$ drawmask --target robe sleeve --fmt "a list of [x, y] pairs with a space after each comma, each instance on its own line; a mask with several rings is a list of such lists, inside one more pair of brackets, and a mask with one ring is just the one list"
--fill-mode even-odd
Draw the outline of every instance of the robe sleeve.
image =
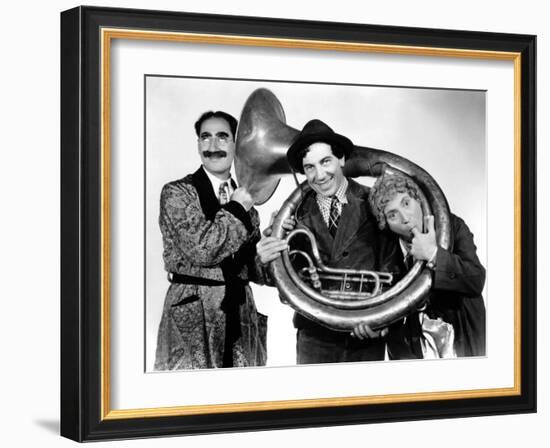
[[473, 236], [465, 222], [459, 217], [453, 216], [453, 224], [454, 246], [452, 252], [439, 247], [436, 259], [436, 263], [433, 289], [440, 291], [449, 291], [462, 294], [468, 296], [478, 296], [482, 293], [485, 282], [485, 268], [481, 265], [476, 252]]
[[218, 211], [213, 220], [207, 220], [201, 208], [197, 192], [193, 186], [188, 184], [180, 185], [166, 184], [161, 192], [159, 223], [164, 234], [169, 237], [177, 248], [181, 256], [189, 260], [192, 264], [202, 266], [212, 266], [220, 263], [229, 256], [237, 252], [242, 245], [251, 237], [252, 231], [249, 216], [242, 206], [236, 202], [230, 201], [228, 207], [222, 208]]

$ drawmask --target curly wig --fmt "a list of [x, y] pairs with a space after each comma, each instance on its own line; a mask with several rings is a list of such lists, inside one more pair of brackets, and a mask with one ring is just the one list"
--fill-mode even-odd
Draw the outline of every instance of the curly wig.
[[408, 177], [398, 174], [385, 174], [378, 177], [369, 194], [369, 202], [371, 209], [377, 220], [379, 228], [383, 230], [387, 224], [384, 210], [387, 204], [399, 193], [406, 193], [415, 200], [420, 201], [417, 185]]

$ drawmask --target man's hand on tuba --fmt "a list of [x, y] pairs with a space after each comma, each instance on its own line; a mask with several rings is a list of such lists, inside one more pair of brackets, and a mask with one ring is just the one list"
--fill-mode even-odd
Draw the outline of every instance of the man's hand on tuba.
[[[291, 217], [285, 219], [282, 224], [282, 228], [288, 232], [292, 230], [296, 227], [296, 222], [295, 218], [291, 216]], [[278, 210], [274, 210], [271, 215], [269, 226], [262, 232], [264, 236], [268, 237], [272, 235], [272, 229], [273, 223], [278, 213]]]
[[387, 327], [380, 330], [372, 330], [366, 323], [361, 323], [354, 327], [351, 333], [352, 336], [358, 338], [356, 339], [364, 340], [383, 337], [387, 335], [388, 331]]
[[[274, 260], [279, 257], [281, 252], [287, 249], [288, 245], [286, 241], [272, 236], [272, 227], [274, 220], [278, 212], [277, 210], [272, 213], [269, 225], [262, 233], [263, 236], [256, 246], [258, 255], [262, 264], [266, 264]], [[288, 232], [289, 231], [293, 230], [296, 225], [296, 220], [292, 216], [284, 220], [281, 227]]]

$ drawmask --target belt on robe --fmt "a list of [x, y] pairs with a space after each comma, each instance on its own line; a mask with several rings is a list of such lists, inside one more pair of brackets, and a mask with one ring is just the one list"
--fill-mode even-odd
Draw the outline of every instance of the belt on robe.
[[225, 285], [225, 281], [187, 275], [183, 274], [168, 272], [168, 280], [171, 282], [169, 283], [178, 284], [200, 285], [205, 286], [220, 286]]
[[[244, 301], [245, 292], [244, 288], [248, 283], [248, 281], [232, 277], [226, 289], [224, 298], [221, 304], [221, 309], [226, 313], [226, 335], [224, 345], [223, 363], [221, 367], [233, 367], [232, 347], [235, 342], [241, 335], [239, 307]], [[173, 284], [186, 284], [208, 286], [219, 286], [226, 285], [225, 281], [192, 276], [176, 273], [168, 272], [168, 280]]]
[[[168, 279], [170, 283], [177, 284], [202, 285], [200, 286], [222, 286], [226, 284], [225, 281], [193, 276], [182, 274], [170, 272], [168, 274]], [[248, 285], [248, 280], [234, 279], [233, 281], [242, 285]]]

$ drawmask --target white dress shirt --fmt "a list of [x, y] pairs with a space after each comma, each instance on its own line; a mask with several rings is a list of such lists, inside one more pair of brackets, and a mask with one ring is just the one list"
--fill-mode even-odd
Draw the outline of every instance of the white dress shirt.
[[211, 183], [214, 192], [219, 201], [219, 193], [220, 185], [225, 182], [227, 185], [227, 196], [229, 201], [231, 196], [234, 191], [231, 180], [231, 175], [226, 180], [222, 180], [210, 173], [203, 167], [204, 170]]

